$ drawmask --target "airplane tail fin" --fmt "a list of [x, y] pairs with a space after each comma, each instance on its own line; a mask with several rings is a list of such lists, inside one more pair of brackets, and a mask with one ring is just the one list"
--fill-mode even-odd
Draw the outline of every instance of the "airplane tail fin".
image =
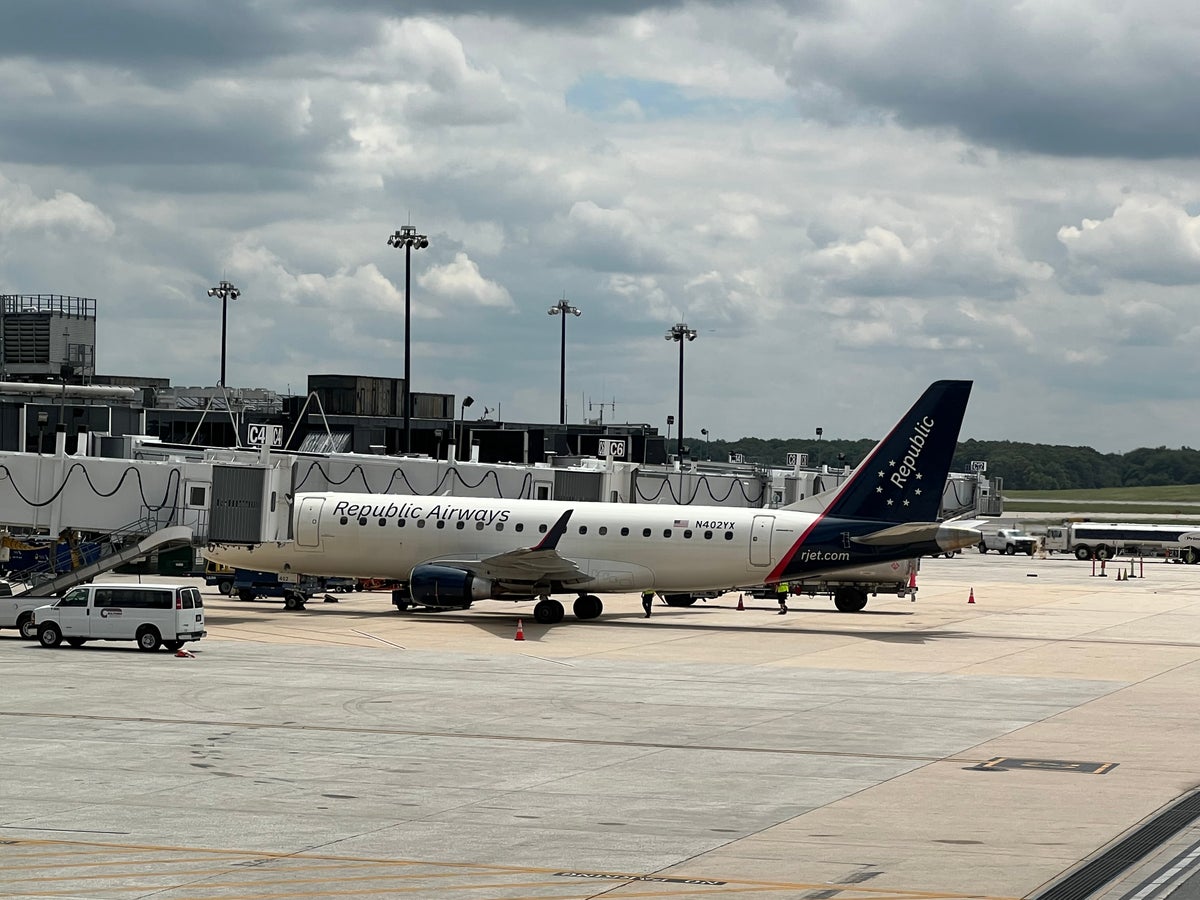
[[934, 522], [939, 512], [944, 489], [972, 385], [971, 381], [942, 380], [932, 384], [885, 438], [881, 440], [837, 491], [826, 507], [826, 516], [870, 519], [893, 522]]

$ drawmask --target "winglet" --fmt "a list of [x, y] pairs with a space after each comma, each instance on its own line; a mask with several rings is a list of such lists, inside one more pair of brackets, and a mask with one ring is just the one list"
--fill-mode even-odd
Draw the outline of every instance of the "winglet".
[[541, 541], [531, 549], [536, 550], [552, 550], [556, 548], [560, 539], [565, 532], [569, 520], [573, 512], [573, 509], [567, 509], [549, 530]]

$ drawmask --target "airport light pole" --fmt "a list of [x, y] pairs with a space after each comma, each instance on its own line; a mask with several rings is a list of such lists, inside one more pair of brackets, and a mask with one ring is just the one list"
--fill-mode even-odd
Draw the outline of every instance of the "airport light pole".
[[701, 434], [705, 440], [705, 460], [711, 460], [711, 456], [709, 446], [709, 432], [707, 428], [701, 428]]
[[[462, 444], [465, 440], [465, 409], [473, 404], [473, 397], [468, 395], [463, 398], [461, 406], [459, 429], [459, 445], [457, 455], [462, 456]], [[468, 453], [466, 460], [471, 459]]]
[[815, 428], [815, 430], [817, 445], [815, 456], [814, 465], [819, 467], [820, 463], [820, 443], [823, 432], [823, 428], [819, 426]]
[[684, 400], [684, 341], [694, 341], [697, 336], [697, 331], [688, 327], [686, 323], [677, 323], [663, 335], [667, 341], [675, 341], [679, 343], [679, 371], [677, 457], [682, 462], [684, 448], [683, 444], [684, 430], [683, 406]]
[[226, 386], [226, 346], [227, 324], [227, 304], [230, 299], [236, 300], [240, 295], [240, 291], [229, 281], [221, 280], [218, 286], [207, 290], [207, 295], [211, 297], [220, 297], [222, 304], [221, 344], [221, 360], [219, 386]]
[[577, 317], [581, 315], [581, 310], [568, 304], [565, 296], [547, 311], [550, 316], [560, 315], [561, 319], [560, 370], [560, 425], [565, 425], [566, 412], [565, 393], [565, 357], [566, 321], [569, 314]]
[[387, 244], [397, 249], [405, 248], [405, 267], [404, 368], [404, 390], [403, 413], [404, 448], [406, 453], [411, 452], [411, 320], [411, 292], [410, 288], [411, 250], [428, 248], [428, 237], [417, 233], [415, 226], [410, 224], [401, 227], [388, 238]]

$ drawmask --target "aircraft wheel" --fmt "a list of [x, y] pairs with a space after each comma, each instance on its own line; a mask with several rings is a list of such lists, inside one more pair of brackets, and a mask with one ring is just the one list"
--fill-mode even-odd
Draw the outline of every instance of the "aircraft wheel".
[[982, 540], [978, 546], [979, 554], [985, 554], [989, 551], [986, 545]]
[[540, 601], [535, 605], [534, 612], [534, 617], [537, 622], [541, 624], [554, 624], [562, 621], [565, 612], [561, 603], [551, 598], [547, 598]]
[[603, 610], [603, 604], [599, 597], [592, 595], [582, 595], [574, 601], [573, 607], [573, 611], [576, 617], [581, 620], [593, 619], [599, 617]]
[[866, 592], [858, 588], [844, 587], [836, 590], [834, 597], [836, 608], [842, 612], [858, 612], [865, 608], [868, 598]]
[[1091, 553], [1090, 548], [1081, 545], [1075, 548], [1074, 554], [1077, 559], [1082, 561], [1091, 558]]

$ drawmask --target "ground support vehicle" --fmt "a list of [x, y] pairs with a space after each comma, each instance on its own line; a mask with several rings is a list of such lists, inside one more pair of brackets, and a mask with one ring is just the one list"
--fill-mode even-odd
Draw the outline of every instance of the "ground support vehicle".
[[172, 651], [179, 650], [185, 642], [199, 640], [206, 636], [203, 601], [199, 589], [189, 585], [116, 583], [86, 585], [73, 588], [53, 604], [39, 606], [33, 614], [39, 642], [46, 647], [57, 647], [64, 640], [73, 647], [79, 647], [91, 640], [134, 640], [142, 651], [153, 651], [163, 646]]
[[1010, 555], [1014, 555], [1019, 552], [1029, 556], [1033, 556], [1038, 546], [1038, 538], [1023, 532], [1018, 529], [999, 529], [993, 532], [983, 532], [978, 548], [981, 554], [986, 554], [990, 549]]
[[232, 595], [243, 601], [253, 601], [260, 596], [283, 597], [285, 609], [294, 610], [302, 610], [309, 599], [324, 589], [324, 583], [322, 579], [312, 576], [297, 575], [242, 569], [235, 569], [232, 587]]
[[1194, 564], [1200, 560], [1200, 524], [1109, 523], [1105, 522], [1069, 522], [1059, 526], [1051, 526], [1046, 529], [1045, 548], [1051, 552], [1070, 552], [1079, 560], [1093, 559], [1106, 560], [1120, 553], [1135, 556], [1163, 556], [1176, 555], [1185, 563]]
[[[859, 612], [864, 609], [870, 596], [876, 596], [881, 592], [902, 597], [906, 596], [915, 601], [917, 588], [914, 580], [919, 567], [917, 558], [865, 566], [857, 569], [841, 570], [814, 577], [788, 583], [788, 596], [799, 595], [814, 597], [821, 595], [830, 597], [839, 612]], [[778, 600], [779, 593], [775, 585], [749, 587], [745, 592], [758, 599]]]

